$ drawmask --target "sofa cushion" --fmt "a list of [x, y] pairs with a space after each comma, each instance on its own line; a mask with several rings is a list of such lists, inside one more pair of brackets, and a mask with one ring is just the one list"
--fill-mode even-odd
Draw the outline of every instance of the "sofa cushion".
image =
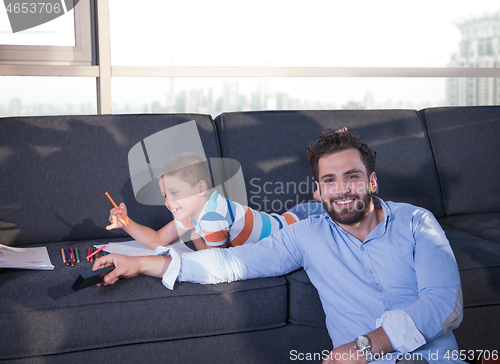
[[[464, 317], [460, 327], [453, 331], [459, 348], [462, 352], [475, 353], [476, 360], [481, 351], [489, 351], [490, 355], [496, 351], [497, 354], [499, 349], [498, 340], [498, 320], [494, 318], [500, 317], [500, 305], [490, 305], [492, 306], [472, 307], [464, 309]], [[481, 362], [479, 359], [474, 362]], [[495, 363], [495, 361], [491, 361], [490, 363]], [[488, 363], [485, 359], [484, 363]]]
[[464, 307], [477, 307], [489, 305], [500, 305], [500, 251], [497, 243], [486, 240], [470, 235], [447, 226], [443, 225], [444, 230], [452, 248], [459, 268], [461, 278], [464, 301]]
[[463, 291], [464, 307], [463, 321], [458, 329], [454, 331], [460, 350], [475, 350], [479, 347], [483, 350], [495, 350], [498, 346], [498, 320], [494, 319], [500, 312], [500, 251], [497, 243], [479, 238], [447, 226], [442, 225], [455, 255], [459, 269]]
[[56, 364], [79, 363], [134, 364], [140, 363], [155, 364], [171, 363], [176, 364], [192, 363], [215, 364], [227, 363], [231, 364], [243, 362], [245, 364], [286, 364], [292, 362], [319, 364], [332, 348], [332, 344], [326, 329], [314, 328], [290, 324], [285, 327], [266, 330], [245, 332], [222, 335], [191, 338], [176, 340], [140, 343], [50, 355], [9, 360], [2, 360], [1, 364]]
[[336, 110], [332, 111], [279, 111], [224, 113], [215, 119], [221, 138], [222, 156], [235, 159], [241, 163], [247, 189], [249, 205], [258, 210], [281, 213], [301, 202], [311, 200], [315, 187], [306, 155], [307, 146], [315, 140], [325, 128], [337, 129], [345, 126], [349, 129], [359, 133], [360, 137], [370, 143], [377, 153], [377, 164], [376, 168], [379, 184], [379, 196], [387, 200], [407, 202], [430, 209], [438, 218], [443, 215], [439, 186], [430, 148], [424, 130], [422, 122], [417, 112], [412, 110]]
[[481, 214], [474, 214], [450, 216], [439, 219], [440, 223], [454, 228], [455, 229], [465, 232], [471, 235], [485, 239], [500, 244], [500, 213], [485, 213]]
[[193, 114], [138, 115], [60, 116], [0, 118], [0, 163], [2, 174], [9, 178], [0, 178], [0, 244], [15, 246], [56, 241], [81, 240], [125, 236], [121, 231], [107, 231], [109, 211], [112, 206], [104, 194], [107, 190], [117, 203], [126, 202], [131, 218], [140, 223], [158, 229], [172, 219], [165, 207], [142, 205], [135, 200], [129, 173], [128, 154], [131, 148], [145, 138], [155, 133], [187, 121], [195, 119], [207, 158], [220, 158], [218, 137], [211, 116]]
[[288, 321], [296, 324], [306, 326], [322, 328], [326, 329], [326, 317], [317, 291], [310, 281], [306, 273], [302, 268], [286, 275], [285, 278], [287, 282], [289, 293], [289, 314]]
[[[76, 247], [83, 253], [92, 243], [88, 242], [68, 242], [48, 245], [49, 256], [56, 269], [52, 271], [36, 271], [4, 270], [0, 275], [0, 333], [0, 359], [47, 355], [139, 343], [184, 339], [276, 328], [286, 325], [287, 315], [287, 287], [284, 277], [259, 279], [214, 285], [205, 285], [185, 283], [177, 284], [173, 291], [167, 290], [162, 284], [160, 279], [143, 276], [118, 281], [115, 285], [107, 287], [94, 286], [75, 292], [70, 288], [79, 274], [91, 270], [92, 263], [84, 261], [73, 267], [64, 265], [61, 259], [61, 247]], [[102, 240], [93, 243], [106, 243]]]
[[434, 155], [442, 187], [446, 216], [477, 213], [500, 212], [500, 194], [496, 183], [491, 181], [500, 181], [500, 142], [500, 106], [486, 106], [482, 107], [449, 107], [425, 109], [421, 111], [427, 126], [431, 145]]

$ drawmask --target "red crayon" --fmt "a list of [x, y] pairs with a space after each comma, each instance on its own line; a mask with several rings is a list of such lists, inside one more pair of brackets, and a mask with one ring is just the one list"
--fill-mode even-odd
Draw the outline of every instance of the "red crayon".
[[106, 248], [106, 245], [104, 245], [104, 246], [94, 251], [94, 252], [87, 256], [87, 259], [89, 259], [93, 257], [95, 255], [101, 251], [105, 248]]

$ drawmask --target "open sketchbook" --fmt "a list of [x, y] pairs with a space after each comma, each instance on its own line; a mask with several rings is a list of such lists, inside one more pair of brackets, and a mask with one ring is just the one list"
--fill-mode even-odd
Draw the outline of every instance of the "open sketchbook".
[[[111, 253], [115, 253], [130, 256], [142, 256], [155, 255], [155, 250], [150, 249], [138, 242], [134, 240], [131, 241], [105, 244], [106, 245], [94, 245], [98, 249], [105, 246], [104, 251]], [[182, 253], [193, 252], [193, 250], [191, 249], [180, 240], [178, 240], [168, 245], [180, 254]]]
[[0, 244], [0, 268], [15, 268], [22, 269], [45, 270], [53, 270], [54, 268], [50, 260], [47, 249], [46, 247], [24, 248], [18, 248], [6, 246]]

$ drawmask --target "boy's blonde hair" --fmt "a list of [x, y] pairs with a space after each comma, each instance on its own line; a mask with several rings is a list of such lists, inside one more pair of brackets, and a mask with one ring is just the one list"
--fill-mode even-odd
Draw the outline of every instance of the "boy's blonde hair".
[[203, 180], [207, 183], [207, 189], [212, 188], [211, 176], [207, 160], [195, 153], [188, 152], [179, 154], [170, 160], [163, 166], [158, 175], [158, 181], [164, 176], [174, 176], [189, 184], [189, 185], [193, 187]]

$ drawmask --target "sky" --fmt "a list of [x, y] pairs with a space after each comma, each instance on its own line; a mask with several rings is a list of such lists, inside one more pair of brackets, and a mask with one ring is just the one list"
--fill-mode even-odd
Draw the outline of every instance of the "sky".
[[[233, 66], [364, 67], [446, 67], [453, 53], [458, 51], [460, 36], [457, 24], [465, 20], [500, 11], [499, 0], [477, 0], [470, 2], [440, 0], [412, 2], [392, 0], [361, 0], [357, 1], [319, 0], [301, 1], [264, 0], [244, 1], [160, 0], [110, 0], [111, 44], [111, 59], [114, 66]], [[338, 100], [338, 106], [354, 98], [359, 101], [369, 92], [379, 101], [396, 97], [423, 102], [444, 99], [444, 79], [382, 79], [364, 78], [300, 79], [270, 79], [267, 83], [267, 90], [289, 93], [293, 97], [321, 100]], [[0, 99], [21, 95], [26, 102], [38, 100], [49, 103], [51, 96], [70, 100], [83, 93], [82, 99], [93, 99], [95, 95], [95, 79], [36, 79], [0, 78]], [[156, 100], [164, 103], [168, 90], [168, 79], [117, 79], [113, 83], [113, 97], [115, 102], [141, 103]], [[176, 79], [175, 91], [213, 88], [215, 94], [220, 94], [224, 83], [238, 82], [240, 93], [250, 94], [260, 81], [245, 79]], [[47, 24], [21, 33], [10, 34], [5, 9], [0, 7], [0, 44], [7, 38], [28, 40], [43, 36], [59, 37], [53, 27], [58, 23], [67, 30], [69, 16], [65, 15]], [[60, 38], [67, 42], [67, 31]], [[60, 92], [66, 83], [68, 92]]]
[[[472, 2], [461, 2], [445, 0], [423, 0], [413, 3], [397, 0], [373, 0], [350, 1], [312, 0], [307, 2], [288, 0], [255, 0], [246, 4], [241, 1], [146, 1], [142, 4], [155, 4], [154, 8], [147, 6], [137, 7], [134, 0], [111, 0], [112, 54], [113, 65], [165, 65], [194, 66], [198, 65], [215, 66], [388, 66], [432, 67], [446, 66], [451, 53], [457, 50], [460, 34], [455, 24], [470, 17], [500, 11], [500, 5], [497, 0], [479, 0]], [[131, 44], [140, 52], [129, 52]]]

